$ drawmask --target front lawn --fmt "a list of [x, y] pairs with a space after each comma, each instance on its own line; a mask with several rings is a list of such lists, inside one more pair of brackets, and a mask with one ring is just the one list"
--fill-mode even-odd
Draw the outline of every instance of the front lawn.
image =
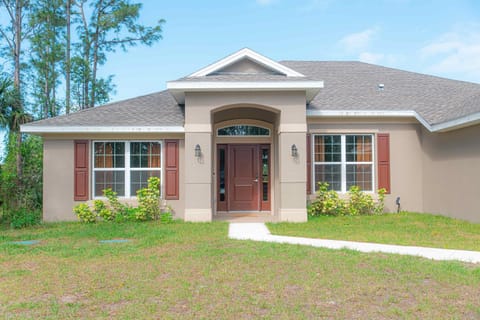
[[377, 216], [351, 216], [333, 217], [329, 216], [311, 217], [308, 222], [299, 224], [287, 223], [269, 224], [268, 226], [272, 234], [294, 236], [340, 240], [345, 240], [391, 244], [421, 246], [441, 248], [471, 250], [480, 251], [480, 224], [476, 224], [441, 216], [406, 212], [402, 212], [398, 214], [388, 214]]
[[[178, 222], [168, 225], [151, 222], [139, 223], [85, 225], [76, 223], [51, 224], [23, 230], [0, 230], [0, 316], [6, 319], [249, 319], [257, 318], [276, 319], [384, 319], [388, 318], [467, 319], [480, 318], [480, 266], [456, 262], [437, 262], [415, 257], [375, 253], [367, 254], [344, 250], [331, 250], [313, 247], [231, 240], [227, 239], [228, 223], [195, 224]], [[38, 245], [26, 246], [8, 243], [15, 240], [41, 240]], [[108, 239], [130, 239], [125, 243], [98, 243]], [[306, 228], [322, 220], [302, 225]]]

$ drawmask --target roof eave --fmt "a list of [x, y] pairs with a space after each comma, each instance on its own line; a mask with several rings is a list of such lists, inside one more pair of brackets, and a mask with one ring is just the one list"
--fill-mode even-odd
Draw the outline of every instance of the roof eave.
[[42, 125], [30, 126], [27, 124], [20, 127], [21, 132], [26, 133], [39, 134], [37, 135], [52, 133], [184, 133], [184, 126], [58, 126]]
[[418, 121], [430, 132], [446, 132], [478, 124], [480, 124], [480, 112], [455, 119], [435, 124], [431, 124], [414, 110], [400, 110], [396, 111], [388, 110], [307, 110], [307, 117], [360, 117], [358, 118], [367, 117], [404, 118], [414, 118]]

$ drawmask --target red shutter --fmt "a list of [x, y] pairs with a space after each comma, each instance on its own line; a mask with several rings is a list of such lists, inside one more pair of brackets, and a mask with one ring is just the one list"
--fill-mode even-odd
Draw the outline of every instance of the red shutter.
[[378, 158], [378, 189], [385, 188], [387, 191], [387, 193], [390, 193], [390, 157], [389, 138], [389, 134], [385, 133], [376, 134], [378, 139], [377, 144], [378, 152], [377, 150]]
[[88, 147], [89, 143], [85, 140], [75, 140], [74, 143], [74, 201], [84, 201], [88, 200], [88, 177], [89, 175], [88, 170], [89, 156]]
[[307, 152], [306, 159], [306, 163], [307, 169], [306, 167], [307, 181], [307, 187], [306, 185], [307, 195], [308, 195], [312, 193], [311, 186], [311, 174], [312, 170], [311, 161], [312, 156], [311, 149], [311, 135], [307, 133], [306, 138], [306, 154]]
[[179, 140], [165, 140], [165, 199], [170, 200], [179, 200]]

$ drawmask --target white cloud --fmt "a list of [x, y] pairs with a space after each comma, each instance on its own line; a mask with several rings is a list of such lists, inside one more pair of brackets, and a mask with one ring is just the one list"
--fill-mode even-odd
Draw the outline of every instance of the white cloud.
[[342, 38], [339, 42], [342, 47], [347, 51], [351, 52], [365, 49], [369, 46], [371, 42], [373, 37], [378, 33], [378, 28], [370, 28], [360, 32], [347, 35]]
[[420, 55], [425, 63], [428, 65], [427, 70], [429, 72], [444, 74], [447, 76], [462, 77], [478, 82], [480, 78], [480, 25], [469, 25], [444, 34], [420, 49]]

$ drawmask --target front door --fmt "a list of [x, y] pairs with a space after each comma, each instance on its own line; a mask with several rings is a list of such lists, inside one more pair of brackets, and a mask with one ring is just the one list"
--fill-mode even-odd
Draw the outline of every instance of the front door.
[[270, 210], [270, 163], [269, 145], [251, 144], [231, 144], [227, 145], [218, 145], [217, 152], [217, 170], [218, 174], [217, 185], [217, 211], [263, 211]]

